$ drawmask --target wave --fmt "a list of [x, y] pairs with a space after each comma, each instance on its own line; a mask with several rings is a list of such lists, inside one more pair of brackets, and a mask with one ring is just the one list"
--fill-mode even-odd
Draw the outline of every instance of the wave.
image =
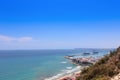
[[66, 67], [66, 69], [71, 70], [73, 68], [71, 67]]
[[64, 64], [68, 62], [62, 61], [64, 62], [60, 62]]
[[81, 70], [81, 66], [78, 66], [70, 70], [64, 70], [60, 73], [52, 77], [44, 79], [45, 80], [56, 80], [60, 78], [70, 74]]

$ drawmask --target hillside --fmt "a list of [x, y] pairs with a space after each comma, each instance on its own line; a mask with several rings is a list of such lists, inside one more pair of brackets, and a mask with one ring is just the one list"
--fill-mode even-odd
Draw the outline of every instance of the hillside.
[[94, 65], [93, 65], [88, 68], [82, 70], [81, 75], [77, 80], [114, 80], [114, 76], [119, 74], [120, 72], [120, 46], [119, 48], [115, 49], [117, 50], [111, 51], [109, 55], [107, 55], [101, 59]]

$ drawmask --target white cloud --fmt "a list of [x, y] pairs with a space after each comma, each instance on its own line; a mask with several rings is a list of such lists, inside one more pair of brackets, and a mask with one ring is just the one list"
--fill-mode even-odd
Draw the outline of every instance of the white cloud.
[[22, 42], [27, 42], [32, 41], [32, 37], [22, 37], [17, 39], [19, 40], [17, 41]]
[[0, 41], [5, 42], [14, 42], [12, 41], [19, 42], [28, 42], [33, 40], [33, 38], [31, 37], [18, 37], [20, 38], [12, 37], [8, 36], [0, 35]]
[[8, 41], [7, 42], [15, 40], [16, 39], [8, 36], [6, 36], [0, 35], [0, 41], [6, 41], [4, 42]]

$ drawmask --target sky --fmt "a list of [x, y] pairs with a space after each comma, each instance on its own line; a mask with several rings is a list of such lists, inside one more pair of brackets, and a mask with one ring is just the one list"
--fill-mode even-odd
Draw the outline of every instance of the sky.
[[0, 50], [7, 50], [28, 49], [64, 49], [83, 48], [115, 48], [119, 46], [120, 46], [120, 0], [2, 0], [0, 3]]

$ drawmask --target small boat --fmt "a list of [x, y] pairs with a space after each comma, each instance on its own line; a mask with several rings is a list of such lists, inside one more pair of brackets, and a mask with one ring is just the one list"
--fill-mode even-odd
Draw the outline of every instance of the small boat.
[[94, 51], [93, 54], [98, 54], [99, 52]]
[[83, 55], [90, 55], [92, 53], [85, 52], [87, 53], [83, 53]]

